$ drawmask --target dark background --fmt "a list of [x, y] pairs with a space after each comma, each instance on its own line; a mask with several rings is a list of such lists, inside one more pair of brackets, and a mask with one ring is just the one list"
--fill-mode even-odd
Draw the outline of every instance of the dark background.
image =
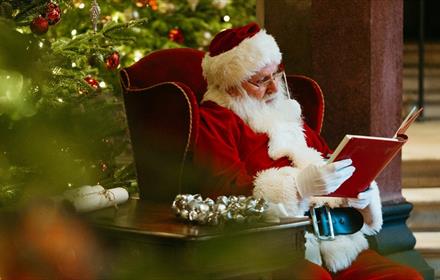
[[[420, 4], [421, 0], [404, 0], [404, 41], [417, 41], [419, 37], [419, 32]], [[425, 5], [425, 13], [424, 17], [425, 29], [425, 41], [440, 41], [440, 0], [423, 0]]]

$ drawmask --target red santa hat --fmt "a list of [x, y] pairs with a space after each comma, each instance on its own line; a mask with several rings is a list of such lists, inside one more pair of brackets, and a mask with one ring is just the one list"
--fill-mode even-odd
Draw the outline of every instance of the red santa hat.
[[224, 30], [215, 36], [210, 45], [208, 52], [203, 59], [202, 64], [203, 74], [207, 81], [209, 86], [214, 86], [220, 89], [226, 89], [238, 85], [243, 81], [249, 78], [261, 69], [267, 65], [273, 63], [279, 64], [281, 61], [281, 52], [274, 38], [263, 30], [255, 23], [251, 23], [245, 26]]

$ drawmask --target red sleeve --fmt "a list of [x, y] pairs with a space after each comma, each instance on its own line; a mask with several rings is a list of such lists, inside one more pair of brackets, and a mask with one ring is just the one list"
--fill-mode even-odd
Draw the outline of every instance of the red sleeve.
[[306, 138], [307, 144], [308, 146], [313, 148], [320, 152], [323, 157], [325, 158], [329, 158], [329, 155], [333, 153], [333, 152], [328, 146], [324, 139], [315, 131], [313, 130], [305, 124], [304, 125], [304, 134]]
[[253, 178], [247, 173], [244, 162], [241, 160], [238, 145], [242, 132], [244, 126], [241, 120], [233, 114], [223, 110], [217, 110], [201, 108], [200, 113], [200, 123], [197, 141], [194, 152], [194, 162], [204, 173], [200, 187], [202, 195], [206, 196], [215, 197], [219, 195], [231, 195], [236, 194], [251, 195], [253, 187]]

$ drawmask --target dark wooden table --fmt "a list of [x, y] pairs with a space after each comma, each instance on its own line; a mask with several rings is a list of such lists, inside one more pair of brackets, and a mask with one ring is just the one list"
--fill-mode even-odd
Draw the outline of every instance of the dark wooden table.
[[197, 225], [184, 222], [176, 218], [172, 212], [170, 205], [150, 203], [140, 200], [132, 199], [117, 208], [109, 208], [87, 214], [87, 218], [93, 225], [108, 251], [110, 256], [106, 263], [107, 269], [113, 276], [118, 274], [122, 277], [127, 277], [127, 273], [142, 275], [144, 279], [208, 279], [239, 278], [243, 279], [258, 278], [262, 275], [270, 275], [270, 272], [287, 266], [304, 256], [304, 229], [310, 225], [308, 218], [297, 218], [279, 223], [263, 223], [248, 225], [229, 224], [224, 226], [217, 226]]

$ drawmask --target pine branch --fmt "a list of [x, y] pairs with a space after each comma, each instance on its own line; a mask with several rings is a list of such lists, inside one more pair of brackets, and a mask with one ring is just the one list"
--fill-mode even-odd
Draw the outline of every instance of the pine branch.
[[[23, 8], [23, 10], [18, 13], [15, 17], [15, 19], [17, 23], [21, 23], [29, 17], [35, 17], [35, 15], [40, 14], [44, 12], [48, 2], [50, 2], [46, 0], [41, 0], [37, 1], [34, 1], [36, 2], [28, 6]], [[27, 20], [26, 24], [29, 24], [31, 20]]]
[[104, 26], [102, 30], [100, 32], [104, 37], [111, 38], [111, 33], [118, 32], [126, 32], [127, 30], [137, 26], [145, 24], [149, 22], [149, 19], [145, 18], [137, 20], [135, 20], [131, 21], [127, 23], [119, 23], [111, 22], [105, 25]]

